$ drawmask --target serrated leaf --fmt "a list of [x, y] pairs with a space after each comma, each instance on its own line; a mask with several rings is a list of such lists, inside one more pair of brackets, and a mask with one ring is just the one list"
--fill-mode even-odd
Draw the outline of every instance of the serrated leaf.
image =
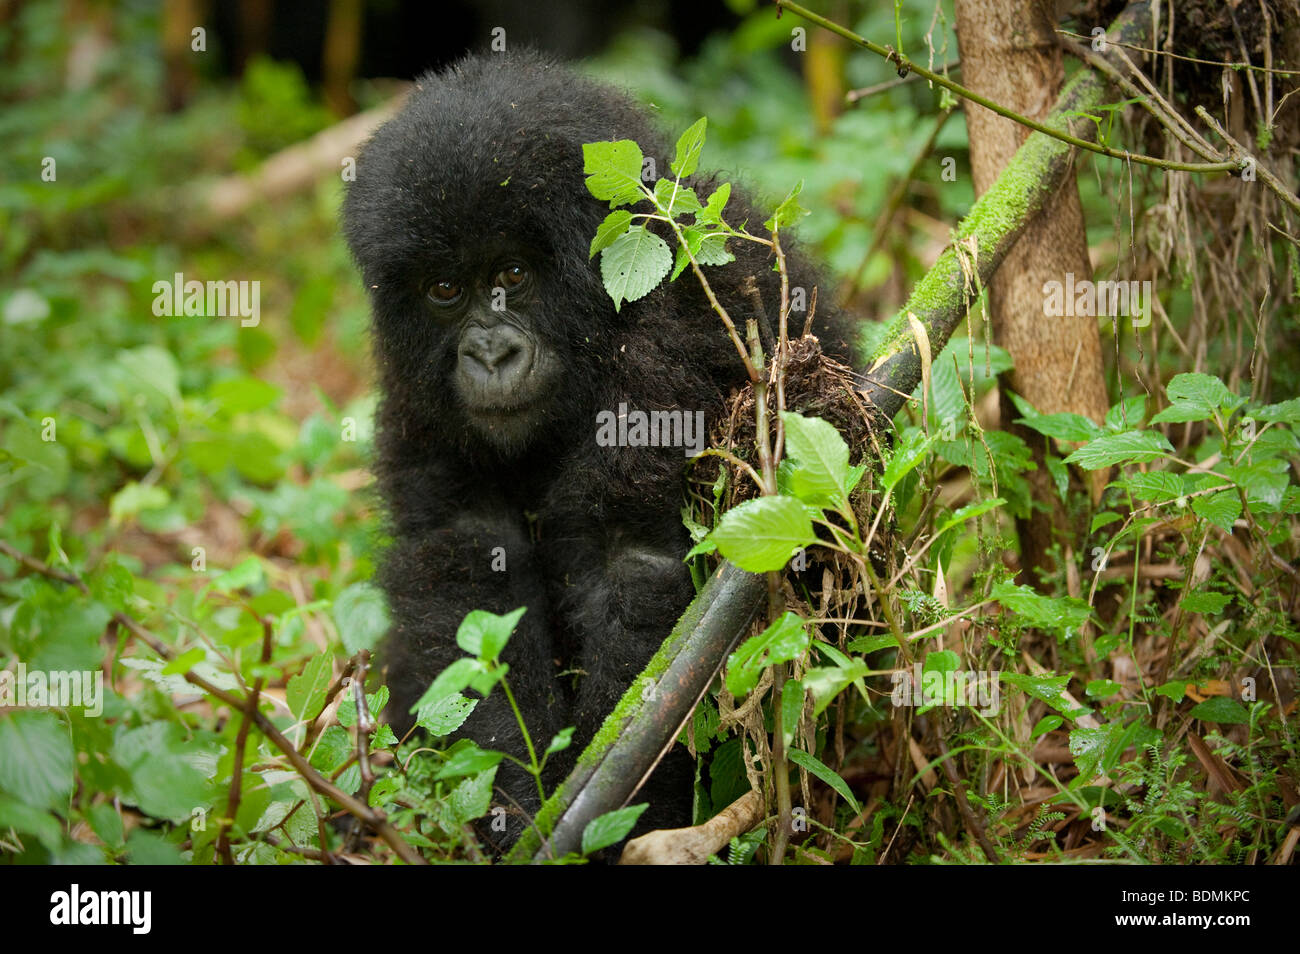
[[38, 711], [17, 711], [0, 718], [0, 789], [33, 808], [50, 809], [63, 807], [72, 791], [74, 780], [74, 750], [68, 731], [53, 713]]
[[848, 486], [850, 475], [848, 446], [833, 425], [819, 418], [805, 417], [797, 413], [785, 412], [781, 415], [785, 431], [787, 463], [786, 477], [790, 492], [805, 502], [820, 505], [829, 505], [841, 510], [847, 506]]
[[1143, 430], [1103, 436], [1076, 450], [1066, 458], [1066, 463], [1074, 464], [1088, 470], [1094, 470], [1124, 462], [1148, 462], [1173, 453], [1173, 447], [1163, 435], [1155, 431]]
[[416, 723], [433, 737], [443, 737], [451, 734], [461, 727], [478, 704], [478, 700], [468, 698], [457, 691], [425, 704], [416, 706]]
[[753, 572], [763, 572], [782, 569], [797, 549], [808, 546], [816, 540], [808, 511], [804, 504], [789, 496], [765, 496], [744, 502], [723, 514], [718, 526], [707, 539], [713, 542], [724, 557], [743, 569]]
[[390, 626], [387, 603], [382, 592], [368, 581], [347, 586], [334, 601], [332, 608], [332, 616], [345, 648], [349, 655], [354, 655], [362, 649], [373, 650]]
[[1204, 590], [1187, 593], [1180, 604], [1184, 611], [1194, 613], [1218, 615], [1232, 599], [1230, 595]]
[[810, 637], [806, 622], [794, 612], [786, 612], [757, 635], [749, 638], [731, 654], [727, 664], [726, 686], [733, 696], [740, 697], [752, 690], [766, 667], [796, 659], [807, 649]]
[[625, 209], [619, 209], [609, 213], [598, 228], [590, 244], [589, 259], [613, 243], [616, 239], [626, 232], [632, 221], [632, 213]]
[[1005, 581], [996, 585], [991, 592], [992, 597], [1013, 613], [1023, 617], [1028, 626], [1061, 632], [1079, 629], [1091, 616], [1091, 609], [1086, 602], [1074, 597], [1047, 597], [1024, 585], [1016, 585]]
[[1231, 533], [1235, 521], [1241, 514], [1242, 509], [1239, 495], [1235, 489], [1228, 489], [1221, 492], [1192, 499], [1191, 504], [1193, 512], [1210, 523]]
[[608, 201], [612, 208], [637, 202], [644, 197], [641, 176], [644, 157], [640, 146], [633, 140], [609, 141], [583, 144], [584, 171], [588, 190], [598, 199]]
[[770, 218], [764, 224], [764, 228], [770, 231], [787, 228], [794, 224], [800, 218], [809, 214], [809, 210], [803, 207], [796, 201], [802, 191], [804, 183], [800, 180], [781, 203]]
[[1125, 488], [1137, 499], [1142, 501], [1165, 502], [1174, 500], [1187, 493], [1182, 475], [1166, 471], [1154, 471], [1143, 473], [1131, 473], [1115, 481], [1110, 485]]
[[676, 144], [675, 158], [670, 165], [671, 170], [678, 178], [685, 178], [694, 174], [698, 166], [699, 159], [706, 139], [707, 117], [701, 117], [680, 136]]
[[470, 739], [460, 739], [448, 751], [444, 763], [435, 775], [437, 779], [449, 778], [470, 775], [485, 771], [499, 764], [504, 757], [504, 753], [482, 749]]
[[643, 226], [638, 225], [630, 228], [601, 253], [601, 268], [602, 280], [618, 311], [624, 301], [634, 301], [643, 297], [656, 287], [671, 270], [673, 262], [673, 253], [661, 238]]

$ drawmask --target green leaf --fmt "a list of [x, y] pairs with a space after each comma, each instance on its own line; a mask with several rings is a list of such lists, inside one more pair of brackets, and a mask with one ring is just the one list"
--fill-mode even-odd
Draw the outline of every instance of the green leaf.
[[1222, 724], [1249, 724], [1250, 719], [1248, 710], [1239, 702], [1226, 696], [1215, 696], [1193, 707], [1188, 714], [1192, 718]]
[[670, 166], [671, 171], [679, 178], [685, 178], [692, 175], [696, 171], [706, 136], [707, 118], [702, 116], [686, 130], [677, 141], [675, 157]]
[[1186, 612], [1217, 615], [1222, 612], [1233, 597], [1229, 595], [1206, 590], [1199, 590], [1186, 594], [1180, 604]]
[[655, 201], [661, 212], [676, 219], [685, 214], [693, 214], [701, 211], [702, 207], [694, 191], [670, 179], [657, 180], [653, 192]]
[[465, 651], [485, 662], [493, 662], [498, 659], [527, 608], [521, 607], [507, 614], [500, 615], [481, 610], [473, 610], [467, 614], [457, 631], [456, 642]]
[[265, 580], [265, 573], [259, 557], [251, 556], [229, 570], [218, 575], [211, 580], [207, 587], [213, 592], [227, 594], [243, 589], [252, 589], [262, 584]]
[[422, 711], [427, 707], [436, 707], [442, 705], [448, 697], [455, 696], [485, 675], [488, 671], [485, 665], [477, 658], [463, 658], [455, 661], [440, 673], [422, 696], [411, 708], [412, 712]]
[[807, 507], [794, 498], [782, 496], [766, 496], [747, 501], [726, 512], [709, 538], [726, 558], [740, 567], [751, 572], [763, 572], [782, 569], [797, 549], [816, 541]]
[[887, 495], [904, 476], [920, 464], [935, 442], [935, 438], [927, 436], [918, 429], [909, 429], [895, 447], [882, 476], [882, 490]]
[[975, 518], [1008, 502], [1003, 498], [999, 497], [968, 505], [958, 509], [945, 521], [940, 525], [935, 534], [936, 537], [968, 520]]
[[1070, 679], [1069, 674], [1056, 675], [1050, 672], [1035, 676], [1026, 674], [1002, 672], [1000, 677], [1002, 682], [1016, 687], [1032, 697], [1044, 702], [1061, 714], [1073, 720], [1091, 711], [1086, 708], [1076, 708], [1063, 696]]
[[1088, 470], [1095, 470], [1123, 462], [1148, 462], [1173, 453], [1173, 447], [1163, 435], [1155, 431], [1133, 431], [1103, 436], [1076, 450], [1066, 458], [1066, 463], [1071, 463]]
[[1146, 399], [1144, 395], [1125, 398], [1108, 410], [1105, 420], [1105, 426], [1108, 431], [1115, 432], [1128, 431], [1140, 427], [1146, 412]]
[[630, 228], [601, 253], [601, 268], [602, 280], [618, 311], [624, 301], [634, 301], [643, 297], [656, 287], [671, 270], [673, 262], [673, 253], [661, 238], [643, 226], [638, 225]]
[[1104, 435], [1103, 429], [1093, 421], [1079, 414], [1063, 412], [1051, 414], [1042, 414], [1032, 417], [1022, 417], [1017, 421], [1044, 435], [1061, 440], [1074, 442], [1094, 440]]
[[1242, 509], [1239, 493], [1233, 488], [1215, 494], [1193, 498], [1191, 502], [1192, 509], [1199, 517], [1231, 533], [1235, 520], [1241, 515]]
[[1187, 493], [1182, 475], [1165, 471], [1142, 472], [1127, 474], [1110, 485], [1127, 489], [1137, 500], [1145, 501], [1164, 502], [1172, 501]]
[[848, 446], [833, 425], [819, 418], [808, 417], [792, 412], [785, 412], [781, 415], [785, 430], [787, 458], [793, 458], [786, 472], [786, 483], [791, 493], [808, 503], [819, 505], [829, 504], [839, 510], [847, 507], [848, 485], [851, 475]]
[[549, 755], [567, 749], [571, 744], [573, 735], [575, 731], [575, 727], [567, 727], [559, 732], [553, 737], [543, 755]]
[[154, 485], [145, 485], [135, 482], [129, 482], [120, 490], [115, 493], [110, 502], [110, 525], [116, 527], [143, 512], [164, 509], [171, 501], [171, 496], [164, 488]]
[[194, 647], [189, 650], [177, 656], [166, 664], [160, 672], [165, 675], [182, 674], [188, 672], [197, 664], [206, 659], [206, 653], [202, 647]]
[[1126, 725], [1118, 722], [1107, 723], [1095, 728], [1077, 728], [1070, 732], [1070, 749], [1079, 770], [1078, 782], [1086, 782], [1115, 768], [1128, 748], [1137, 746], [1140, 752], [1144, 745], [1155, 743], [1161, 739], [1161, 733], [1144, 725], [1141, 719], [1136, 719]]
[[1274, 421], [1281, 423], [1300, 424], [1300, 397], [1269, 405], [1251, 413], [1251, 417], [1267, 422]]
[[581, 842], [581, 854], [588, 855], [617, 843], [628, 835], [643, 812], [649, 807], [647, 802], [637, 805], [629, 806], [606, 813], [590, 821], [584, 829]]
[[448, 736], [462, 726], [479, 702], [475, 699], [470, 699], [457, 692], [444, 695], [435, 700], [416, 707], [416, 723], [434, 738]]
[[800, 180], [778, 207], [772, 216], [764, 224], [764, 228], [770, 231], [787, 228], [792, 225], [801, 217], [809, 214], [809, 211], [798, 203], [797, 199], [803, 188], [804, 182]]
[[354, 583], [344, 589], [334, 601], [332, 614], [343, 644], [349, 655], [353, 655], [362, 649], [373, 650], [390, 626], [386, 600], [381, 591], [369, 582]]
[[1014, 614], [1023, 617], [1027, 626], [1061, 632], [1077, 629], [1090, 619], [1091, 610], [1087, 603], [1077, 598], [1069, 597], [1045, 597], [1027, 586], [1014, 584], [1004, 581], [994, 587], [990, 595]]
[[41, 711], [17, 711], [0, 718], [0, 789], [33, 808], [40, 809], [65, 808], [74, 785], [74, 751], [68, 730], [54, 713]]
[[1031, 730], [1030, 739], [1036, 739], [1060, 727], [1064, 721], [1061, 716], [1053, 714], [1049, 714], [1040, 719]]
[[611, 208], [634, 203], [644, 198], [641, 176], [642, 172], [643, 154], [639, 145], [631, 140], [583, 144], [584, 172], [587, 176], [586, 186], [594, 197], [609, 202]]
[[593, 257], [599, 252], [610, 246], [614, 241], [626, 232], [632, 221], [632, 214], [628, 210], [620, 209], [609, 213], [597, 230], [590, 245], [589, 258]]
[[[861, 692], [865, 685], [862, 681], [869, 668], [862, 659], [852, 659], [847, 665], [841, 664], [831, 667], [817, 667], [808, 669], [799, 682], [812, 696], [814, 704], [814, 717], [819, 716], [834, 698], [850, 685], [857, 684]], [[890, 635], [888, 645], [896, 647], [896, 643]], [[818, 647], [822, 648], [825, 644], [818, 643]]]
[[724, 182], [711, 194], [703, 209], [695, 215], [695, 222], [696, 226], [713, 225], [723, 225], [722, 214], [729, 199], [731, 191], [731, 184]]
[[499, 764], [504, 758], [504, 753], [482, 749], [470, 739], [460, 739], [448, 751], [444, 763], [434, 777], [440, 779], [471, 775], [487, 770]]
[[1158, 687], [1154, 690], [1156, 694], [1170, 699], [1175, 702], [1179, 701], [1184, 697], [1186, 688], [1188, 682], [1184, 680], [1173, 680], [1165, 683]]
[[850, 788], [841, 776], [813, 756], [799, 749], [792, 748], [788, 750], [788, 759], [824, 782], [845, 799], [855, 814], [861, 810]]
[[726, 685], [729, 691], [738, 698], [748, 693], [757, 683], [763, 670], [768, 666], [790, 661], [799, 657], [807, 648], [810, 638], [806, 622], [794, 612], [786, 612], [758, 634], [748, 639], [730, 655], [727, 665]]
[[459, 783], [448, 795], [448, 806], [458, 821], [463, 824], [481, 817], [490, 809], [494, 782], [497, 769], [493, 766]]
[[1217, 411], [1236, 407], [1244, 401], [1227, 389], [1221, 380], [1214, 376], [1194, 372], [1177, 374], [1169, 383], [1166, 390], [1171, 406], [1153, 417], [1151, 423], [1200, 421], [1209, 418]]

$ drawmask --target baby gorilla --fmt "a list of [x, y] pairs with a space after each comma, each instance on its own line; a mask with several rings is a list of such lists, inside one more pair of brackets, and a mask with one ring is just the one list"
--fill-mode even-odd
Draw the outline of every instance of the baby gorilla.
[[[378, 575], [394, 620], [383, 649], [391, 694], [387, 717], [402, 732], [414, 721], [408, 710], [442, 669], [464, 654], [453, 640], [460, 621], [473, 608], [500, 613], [528, 607], [505, 653], [509, 683], [534, 742], [542, 746], [565, 725], [577, 726], [572, 747], [547, 767], [549, 793], [672, 628], [694, 592], [682, 558], [691, 545], [682, 521], [684, 447], [614, 446], [597, 438], [600, 412], [679, 410], [715, 423], [730, 390], [746, 382], [739, 356], [691, 273], [616, 311], [588, 246], [609, 209], [585, 189], [582, 145], [599, 140], [634, 139], [666, 174], [672, 154], [632, 102], [536, 54], [481, 55], [420, 79], [404, 108], [365, 145], [342, 211], [346, 236], [370, 294], [382, 398], [377, 415], [377, 477], [394, 538]], [[769, 354], [780, 286], [766, 248], [732, 240], [736, 263], [707, 271], [714, 289], [739, 326], [758, 318]], [[689, 825], [693, 764], [679, 748], [660, 766], [639, 797], [652, 803], [639, 828]], [[477, 706], [459, 734], [522, 758], [526, 749], [509, 703], [499, 688]], [[538, 806], [536, 785], [508, 761], [496, 776], [501, 790], [531, 814]], [[734, 191], [725, 214], [728, 222], [756, 224], [765, 219]], [[816, 279], [802, 262], [791, 258], [791, 283], [811, 293]], [[844, 353], [843, 340], [823, 323], [822, 336], [831, 353]], [[715, 185], [698, 175], [691, 183], [703, 199]], [[516, 839], [525, 822], [515, 819], [503, 842]]]

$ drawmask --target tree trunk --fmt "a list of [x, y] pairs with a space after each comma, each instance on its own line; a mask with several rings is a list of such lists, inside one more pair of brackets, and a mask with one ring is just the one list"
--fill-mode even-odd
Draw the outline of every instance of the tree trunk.
[[[1072, 170], [1011, 250], [989, 285], [989, 310], [994, 340], [1009, 352], [1015, 364], [1004, 383], [1044, 413], [1073, 412], [1101, 422], [1108, 406], [1096, 317], [1049, 318], [1044, 315], [1044, 282], [1064, 280], [1068, 272], [1078, 281], [1092, 278], [1076, 178]], [[1028, 117], [1041, 121], [1055, 103], [1063, 80], [1062, 52], [1055, 39], [1055, 4], [1041, 0], [956, 0], [956, 25], [965, 86]], [[1018, 521], [1022, 569], [1035, 584], [1049, 564], [1047, 551], [1057, 530], [1066, 528], [1066, 515], [1042, 457], [1046, 439], [1012, 423], [1017, 413], [1004, 393], [1001, 401], [1003, 429], [1019, 434], [1034, 450], [1038, 471], [1028, 474], [1035, 508], [1027, 520]], [[980, 196], [994, 183], [1031, 130], [967, 100], [966, 110], [975, 192]]]

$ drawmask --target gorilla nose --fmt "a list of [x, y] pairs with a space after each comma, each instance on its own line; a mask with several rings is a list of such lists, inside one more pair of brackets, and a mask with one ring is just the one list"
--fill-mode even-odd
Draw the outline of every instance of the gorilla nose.
[[489, 328], [475, 326], [466, 330], [459, 349], [462, 372], [480, 384], [498, 383], [503, 384], [526, 370], [529, 350], [527, 340], [520, 332], [510, 326], [499, 325]]

